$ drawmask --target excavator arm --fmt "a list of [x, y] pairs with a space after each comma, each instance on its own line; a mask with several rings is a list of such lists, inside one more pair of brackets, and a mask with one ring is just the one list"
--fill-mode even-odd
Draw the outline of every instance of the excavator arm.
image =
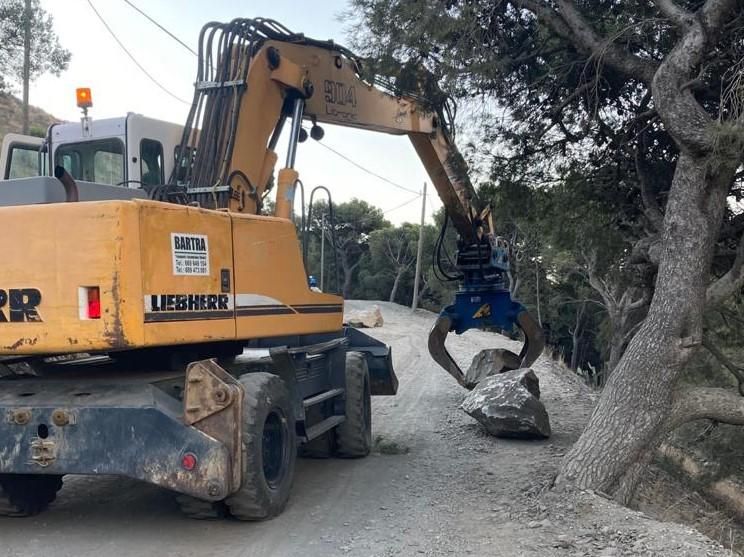
[[291, 218], [299, 175], [293, 164], [304, 121], [331, 124], [397, 135], [407, 135], [426, 169], [459, 236], [456, 264], [460, 286], [454, 303], [443, 310], [429, 335], [429, 349], [433, 358], [467, 389], [473, 386], [445, 348], [445, 338], [451, 330], [459, 334], [471, 328], [496, 328], [509, 331], [515, 323], [525, 332], [525, 345], [520, 355], [504, 352], [505, 368], [527, 367], [533, 363], [544, 347], [542, 330], [521, 304], [512, 300], [504, 282], [509, 266], [509, 249], [503, 240], [494, 236], [489, 207], [484, 207], [468, 177], [464, 160], [455, 145], [443, 112], [427, 110], [415, 94], [399, 95], [361, 77], [359, 61], [351, 52], [330, 41], [316, 41], [291, 32], [274, 21], [238, 19], [226, 24], [207, 24], [200, 37], [200, 65], [196, 82], [194, 100], [179, 152], [180, 161], [170, 183], [185, 185], [191, 197], [201, 194], [203, 203], [232, 211], [257, 213], [270, 186], [277, 157], [274, 150], [287, 121], [291, 122], [286, 163], [278, 172], [275, 217]]

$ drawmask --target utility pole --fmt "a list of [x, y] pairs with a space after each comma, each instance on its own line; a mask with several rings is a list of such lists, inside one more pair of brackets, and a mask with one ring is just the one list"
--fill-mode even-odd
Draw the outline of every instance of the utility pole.
[[423, 187], [422, 204], [421, 217], [417, 251], [417, 255], [415, 271], [414, 285], [412, 305], [411, 306], [412, 310], [416, 309], [418, 304], [419, 284], [421, 268], [421, 264], [423, 244], [423, 236], [425, 217], [427, 183], [425, 182]]
[[325, 221], [326, 217], [325, 213], [322, 214], [321, 229], [321, 246], [320, 269], [320, 290], [325, 292], [324, 285], [324, 271], [325, 267], [324, 260], [325, 236]]
[[29, 93], [30, 71], [31, 30], [31, 0], [25, 0], [24, 21], [24, 51], [23, 74], [23, 134], [29, 134]]

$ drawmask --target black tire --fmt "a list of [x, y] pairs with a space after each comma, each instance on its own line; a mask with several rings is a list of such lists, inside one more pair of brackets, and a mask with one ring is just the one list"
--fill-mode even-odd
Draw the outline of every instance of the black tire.
[[336, 455], [342, 458], [361, 458], [370, 454], [372, 443], [371, 420], [371, 397], [369, 373], [366, 359], [363, 353], [355, 352], [348, 352], [346, 356], [345, 376], [346, 380], [345, 402], [346, 420], [336, 428]]
[[263, 372], [247, 374], [238, 378], [245, 391], [243, 413], [243, 470], [241, 487], [237, 492], [226, 499], [231, 514], [241, 520], [261, 520], [271, 518], [281, 513], [287, 503], [294, 475], [297, 448], [296, 427], [292, 401], [285, 384], [278, 376]]
[[176, 500], [183, 514], [187, 517], [198, 520], [212, 520], [222, 518], [230, 514], [226, 505], [223, 501], [214, 502], [202, 500], [188, 495], [180, 494], [176, 496]]
[[0, 516], [17, 517], [33, 516], [43, 511], [56, 499], [56, 495], [63, 483], [61, 475], [10, 474], [1, 474], [0, 479]]

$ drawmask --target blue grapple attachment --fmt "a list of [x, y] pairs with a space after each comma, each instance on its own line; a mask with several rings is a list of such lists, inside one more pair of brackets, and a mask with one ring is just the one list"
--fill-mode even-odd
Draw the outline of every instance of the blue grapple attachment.
[[443, 309], [429, 334], [428, 347], [432, 358], [457, 380], [459, 384], [468, 389], [474, 388], [475, 384], [467, 378], [445, 347], [445, 340], [450, 331], [460, 334], [470, 329], [495, 329], [510, 333], [516, 324], [524, 333], [524, 344], [519, 355], [507, 350], [502, 351], [504, 367], [501, 371], [531, 366], [544, 349], [544, 337], [542, 329], [522, 304], [512, 299], [505, 280], [509, 270], [509, 246], [507, 242], [490, 234], [483, 234], [475, 243], [469, 244], [460, 240], [456, 260], [460, 288], [456, 294], [454, 303]]

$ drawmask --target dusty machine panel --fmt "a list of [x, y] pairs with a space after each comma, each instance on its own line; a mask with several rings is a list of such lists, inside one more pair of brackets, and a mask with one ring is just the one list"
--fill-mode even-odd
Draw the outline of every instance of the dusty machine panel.
[[4, 238], [0, 271], [0, 355], [67, 353], [128, 348], [143, 342], [142, 329], [138, 322], [141, 314], [139, 251], [139, 232], [136, 205], [126, 201], [54, 204], [13, 207], [0, 207]]
[[288, 220], [270, 217], [233, 214], [233, 239], [235, 259], [235, 307], [238, 338], [259, 338], [286, 335], [338, 331], [342, 328], [343, 308], [343, 299], [337, 296], [315, 292], [309, 288], [294, 224]]
[[140, 220], [143, 312], [144, 337], [147, 345], [161, 345], [230, 340], [235, 339], [231, 218], [225, 213], [156, 202], [138, 202]]

